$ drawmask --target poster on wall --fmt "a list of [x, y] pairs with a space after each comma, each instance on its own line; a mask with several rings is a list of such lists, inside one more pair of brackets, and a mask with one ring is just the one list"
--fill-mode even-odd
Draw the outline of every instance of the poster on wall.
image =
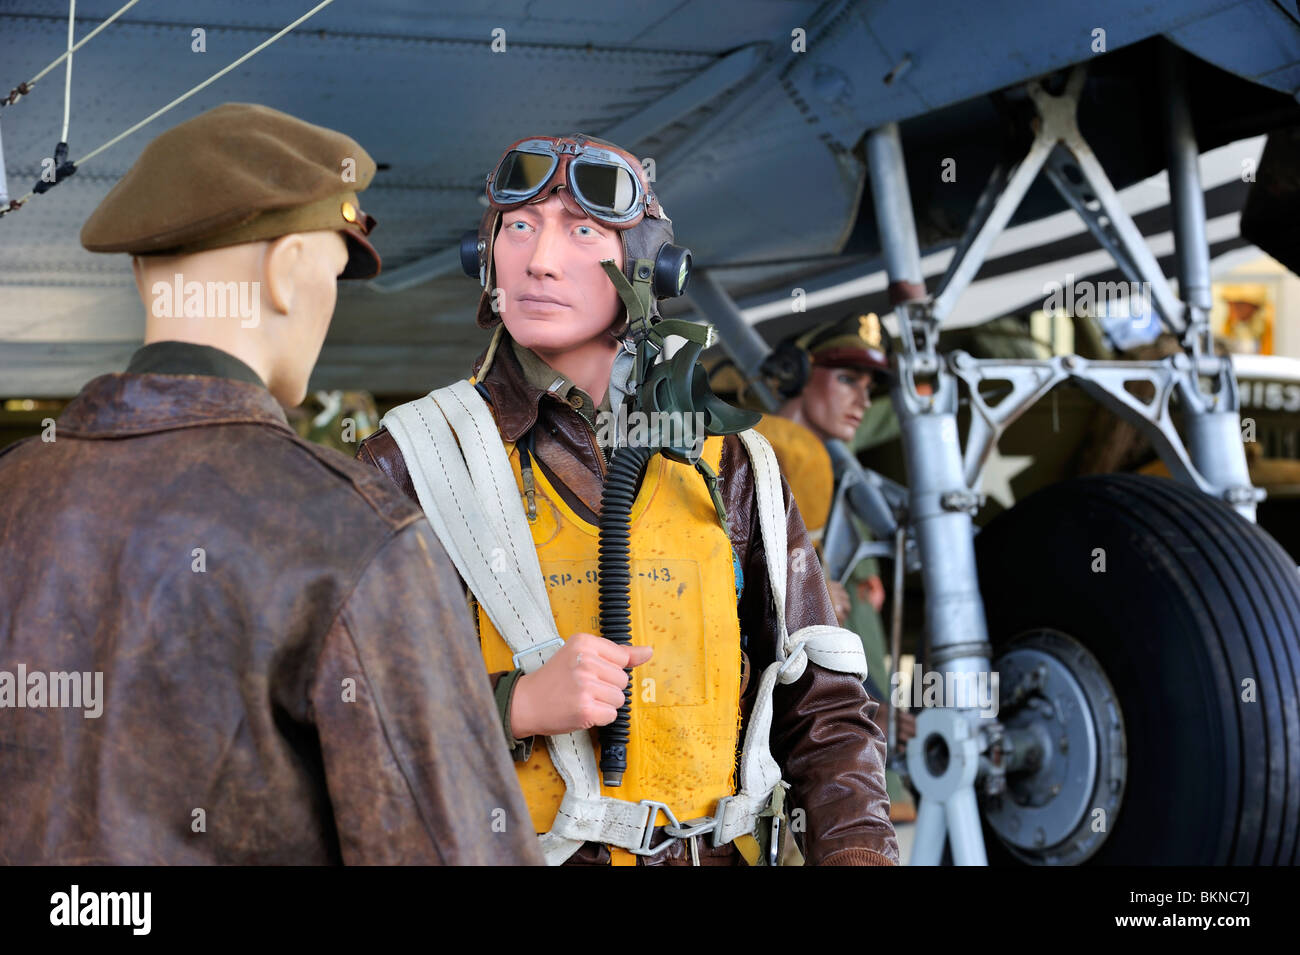
[[1256, 281], [1247, 283], [1214, 283], [1211, 324], [1215, 334], [1229, 352], [1235, 354], [1270, 355], [1274, 353], [1274, 333], [1276, 316], [1277, 282]]

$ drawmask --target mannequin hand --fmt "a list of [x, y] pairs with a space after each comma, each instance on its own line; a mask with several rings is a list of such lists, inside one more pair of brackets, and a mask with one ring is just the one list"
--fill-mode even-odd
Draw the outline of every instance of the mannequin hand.
[[878, 614], [884, 604], [885, 596], [885, 589], [881, 579], [878, 575], [874, 575], [858, 583], [857, 592], [859, 600], [869, 602]]
[[843, 625], [850, 613], [850, 602], [848, 593], [845, 587], [837, 581], [828, 578], [827, 587], [838, 624]]
[[538, 670], [520, 677], [513, 692], [510, 716], [511, 732], [519, 739], [534, 735], [560, 735], [611, 723], [624, 700], [624, 690], [630, 679], [623, 669], [646, 663], [654, 653], [651, 647], [624, 646], [588, 633], [576, 633], [567, 639], [564, 647]]

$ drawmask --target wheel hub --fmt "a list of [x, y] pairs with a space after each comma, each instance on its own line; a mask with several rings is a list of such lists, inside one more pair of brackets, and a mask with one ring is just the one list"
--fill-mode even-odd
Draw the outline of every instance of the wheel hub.
[[1114, 826], [1123, 791], [1126, 769], [1123, 723], [1115, 693], [1098, 662], [1082, 644], [1057, 630], [1036, 630], [1017, 636], [994, 663], [1001, 686], [1000, 719], [1011, 760], [1005, 793], [985, 799], [984, 816], [996, 834], [1018, 858], [1036, 864], [1078, 864], [1096, 852]]

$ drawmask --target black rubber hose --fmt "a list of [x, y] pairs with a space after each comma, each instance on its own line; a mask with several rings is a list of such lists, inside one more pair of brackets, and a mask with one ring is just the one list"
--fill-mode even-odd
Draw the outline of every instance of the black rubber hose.
[[[651, 447], [623, 446], [614, 452], [602, 493], [598, 545], [599, 582], [598, 587], [600, 633], [603, 637], [623, 645], [631, 644], [630, 577], [630, 512], [634, 502], [643, 469], [655, 452]], [[605, 786], [620, 787], [627, 764], [627, 749], [630, 733], [630, 713], [632, 689], [631, 671], [628, 667], [629, 683], [624, 689], [624, 701], [613, 722], [600, 728], [599, 735], [601, 749], [600, 768]]]

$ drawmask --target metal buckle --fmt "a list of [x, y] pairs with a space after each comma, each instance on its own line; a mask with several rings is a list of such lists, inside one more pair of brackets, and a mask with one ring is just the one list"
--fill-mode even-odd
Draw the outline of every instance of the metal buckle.
[[718, 824], [717, 817], [703, 817], [699, 819], [688, 821], [680, 826], [666, 825], [665, 832], [674, 839], [684, 840], [687, 844], [692, 866], [699, 866], [698, 837], [714, 832]]
[[563, 646], [565, 641], [559, 637], [534, 645], [524, 650], [512, 655], [512, 663], [515, 669], [523, 669], [520, 662], [520, 658], [534, 653], [538, 653], [552, 646]]
[[673, 838], [667, 839], [657, 847], [650, 849], [650, 843], [654, 832], [657, 819], [658, 811], [662, 810], [669, 821], [667, 828], [680, 828], [680, 823], [666, 804], [658, 801], [644, 799], [639, 802], [648, 808], [647, 820], [641, 836], [640, 848], [628, 850], [635, 855], [651, 856], [656, 855], [674, 842]]
[[726, 811], [729, 804], [735, 797], [734, 794], [720, 798], [716, 806], [714, 814], [714, 827], [712, 830], [712, 845], [716, 848], [720, 848], [723, 844], [719, 840], [723, 827]]
[[718, 825], [717, 817], [703, 817], [696, 820], [692, 820], [677, 826], [669, 825], [665, 827], [665, 832], [674, 838], [681, 839], [692, 839], [696, 837], [712, 833]]
[[[727, 803], [735, 796], [727, 796], [719, 800], [713, 816], [680, 822], [665, 803], [653, 800], [644, 799], [639, 802], [648, 808], [648, 816], [641, 838], [640, 848], [627, 850], [637, 855], [653, 856], [662, 851], [673, 842], [679, 840], [689, 840], [692, 845], [692, 857], [696, 858], [695, 841], [698, 837], [712, 834], [713, 847], [720, 847], [718, 840]], [[669, 821], [664, 827], [664, 832], [669, 838], [655, 848], [649, 848], [658, 813], [661, 809]]]

